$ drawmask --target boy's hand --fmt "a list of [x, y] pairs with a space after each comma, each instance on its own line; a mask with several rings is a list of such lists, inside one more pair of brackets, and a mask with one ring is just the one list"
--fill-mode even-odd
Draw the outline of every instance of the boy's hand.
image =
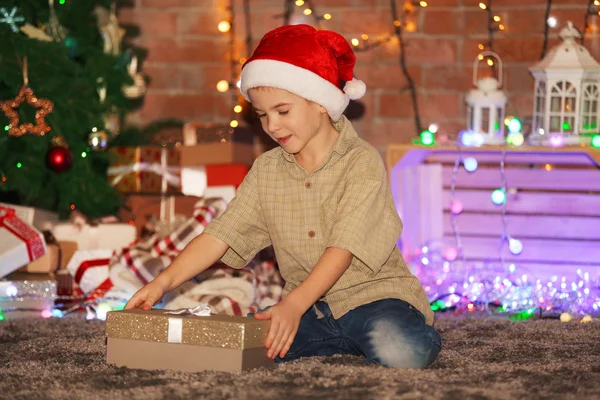
[[124, 308], [126, 310], [136, 308], [140, 308], [143, 310], [147, 311], [151, 309], [153, 305], [154, 305], [161, 300], [164, 294], [164, 290], [160, 284], [156, 281], [152, 281], [146, 285], [133, 295], [127, 303]]
[[291, 347], [296, 335], [303, 312], [299, 306], [285, 299], [283, 301], [260, 313], [255, 314], [254, 317], [259, 320], [271, 320], [269, 331], [265, 345], [268, 350], [267, 355], [269, 358], [274, 359], [278, 356], [283, 359]]

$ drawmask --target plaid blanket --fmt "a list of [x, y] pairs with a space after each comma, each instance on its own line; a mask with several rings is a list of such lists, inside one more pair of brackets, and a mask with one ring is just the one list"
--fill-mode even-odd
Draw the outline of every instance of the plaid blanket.
[[[215, 313], [240, 316], [279, 302], [281, 298], [283, 281], [276, 267], [274, 260], [261, 260], [255, 259], [242, 270], [236, 270], [221, 264], [217, 264], [165, 296], [165, 308], [190, 308], [202, 303], [208, 303]], [[115, 287], [132, 294], [156, 277], [161, 271], [167, 267], [191, 240], [201, 233], [210, 221], [225, 210], [227, 204], [221, 199], [200, 200], [195, 206], [193, 217], [179, 226], [170, 234], [164, 237], [157, 235], [136, 243], [115, 253], [110, 261], [110, 278]]]

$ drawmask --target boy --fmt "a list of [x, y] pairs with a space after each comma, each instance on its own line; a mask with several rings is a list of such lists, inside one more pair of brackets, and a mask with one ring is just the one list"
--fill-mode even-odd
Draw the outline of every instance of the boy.
[[425, 368], [435, 361], [441, 348], [441, 337], [432, 326], [433, 314], [419, 281], [409, 272], [396, 245], [402, 226], [387, 184], [387, 175], [380, 156], [374, 148], [359, 138], [349, 122], [342, 114], [350, 99], [361, 98], [366, 86], [352, 76], [356, 56], [342, 35], [327, 31], [318, 31], [306, 24], [281, 27], [267, 33], [242, 69], [241, 92], [255, 109], [266, 133], [281, 145], [258, 158], [223, 215], [211, 222], [156, 279], [137, 292], [126, 305], [126, 309], [137, 307], [148, 310], [165, 294], [220, 260], [235, 268], [242, 268], [262, 249], [272, 244], [286, 285], [282, 302], [253, 316], [271, 320], [266, 346], [268, 356], [280, 362], [308, 356], [327, 356], [335, 354], [364, 355], [369, 363], [402, 368]]

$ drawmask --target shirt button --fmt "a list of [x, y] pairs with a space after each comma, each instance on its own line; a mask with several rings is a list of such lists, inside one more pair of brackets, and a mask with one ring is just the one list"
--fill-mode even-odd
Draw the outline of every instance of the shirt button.
[[308, 234], [309, 237], [312, 238], [315, 236], [315, 232], [313, 231], [309, 231]]
[[306, 182], [305, 184], [305, 188], [310, 189], [312, 186], [311, 182]]

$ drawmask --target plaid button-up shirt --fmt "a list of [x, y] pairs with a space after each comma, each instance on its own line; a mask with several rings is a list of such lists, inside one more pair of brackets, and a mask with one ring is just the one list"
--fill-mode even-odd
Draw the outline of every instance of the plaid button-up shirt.
[[232, 267], [241, 269], [262, 249], [272, 244], [282, 276], [285, 280], [284, 296], [298, 286], [308, 275], [329, 246], [349, 250], [354, 256], [349, 267], [321, 300], [327, 302], [334, 317], [338, 318], [356, 307], [386, 298], [396, 298], [405, 300], [423, 313], [428, 324], [433, 324], [433, 316], [428, 300], [418, 279], [409, 271], [397, 246], [402, 227], [389, 187], [385, 167], [378, 151], [359, 137], [348, 120], [343, 116], [335, 125], [340, 134], [324, 162], [310, 174], [296, 162], [294, 157], [279, 147], [260, 155], [256, 161], [224, 213], [209, 224], [204, 231], [226, 242], [230, 246], [221, 261]]

